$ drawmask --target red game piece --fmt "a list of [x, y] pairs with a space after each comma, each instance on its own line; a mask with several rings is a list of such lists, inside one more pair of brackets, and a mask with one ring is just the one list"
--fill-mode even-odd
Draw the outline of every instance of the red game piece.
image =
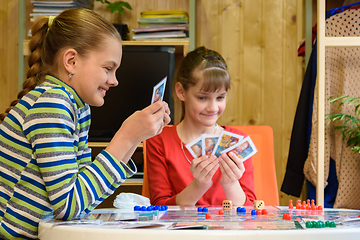
[[224, 211], [223, 210], [219, 210], [219, 215], [224, 215]]
[[261, 209], [257, 209], [259, 210], [256, 210], [256, 215], [261, 215], [262, 214], [262, 210]]
[[206, 219], [211, 219], [211, 216], [208, 212], [205, 216]]
[[283, 220], [291, 220], [291, 216], [288, 214], [283, 214]]
[[307, 201], [306, 205], [309, 206], [310, 206], [310, 199], [307, 199]]
[[264, 215], [268, 215], [268, 213], [267, 209], [262, 209], [262, 210], [261, 214]]
[[301, 201], [302, 200], [298, 199], [296, 205], [296, 209], [301, 209]]
[[302, 210], [306, 210], [306, 204], [304, 200], [303, 203], [300, 208]]
[[319, 205], [318, 207], [317, 205], [317, 210], [320, 211], [324, 210], [323, 209], [321, 205]]
[[293, 200], [291, 198], [289, 201], [289, 209], [293, 209]]

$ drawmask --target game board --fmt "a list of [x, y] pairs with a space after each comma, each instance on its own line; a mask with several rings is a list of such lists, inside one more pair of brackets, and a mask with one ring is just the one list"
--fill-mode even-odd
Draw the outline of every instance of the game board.
[[[239, 208], [234, 207], [230, 210], [223, 210], [222, 206], [181, 207], [175, 206], [165, 209], [156, 210], [147, 208], [144, 205], [142, 210], [130, 210], [127, 212], [99, 212], [87, 214], [81, 214], [78, 218], [71, 221], [60, 221], [52, 218], [51, 221], [54, 225], [91, 225], [106, 226], [120, 228], [155, 228], [159, 227], [166, 228], [170, 230], [183, 229], [233, 230], [289, 230], [313, 228], [323, 228], [328, 227], [345, 228], [349, 228], [353, 227], [360, 228], [360, 210], [340, 210], [336, 209], [314, 210], [308, 210], [284, 207], [267, 206], [261, 210], [254, 210], [253, 207], [242, 207], [243, 211], [239, 211]], [[199, 210], [201, 208], [207, 211]]]
[[[333, 227], [347, 227], [359, 224], [360, 228], [360, 211], [354, 210], [338, 210], [328, 209], [319, 211], [317, 210], [308, 210], [290, 209], [271, 206], [266, 207], [267, 214], [263, 215], [252, 215], [253, 207], [246, 207], [246, 213], [239, 213], [236, 208], [222, 212], [222, 206], [213, 206], [208, 208], [207, 206], [208, 212], [199, 212], [196, 207], [182, 207], [178, 210], [169, 210], [160, 217], [158, 221], [175, 222], [174, 226], [184, 227], [185, 226], [194, 226], [207, 225], [209, 230], [247, 230], [263, 229], [270, 230], [301, 229], [310, 228], [306, 223], [309, 222], [334, 223]], [[283, 220], [285, 214], [291, 217], [287, 220]]]

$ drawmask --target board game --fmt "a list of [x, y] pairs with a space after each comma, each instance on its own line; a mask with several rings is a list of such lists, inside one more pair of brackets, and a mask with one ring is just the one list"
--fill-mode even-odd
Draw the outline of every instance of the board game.
[[109, 226], [126, 229], [133, 228], [160, 228], [171, 230], [191, 229], [214, 230], [297, 230], [312, 228], [360, 228], [360, 210], [332, 209], [316, 210], [296, 208], [269, 206], [256, 210], [252, 207], [232, 207], [226, 210], [221, 206], [191, 206], [187, 207], [173, 206], [167, 207], [143, 206], [127, 211], [117, 212], [113, 210], [110, 212], [99, 210], [89, 214], [83, 214], [77, 219], [70, 221], [64, 221], [52, 220], [55, 225], [92, 225]]

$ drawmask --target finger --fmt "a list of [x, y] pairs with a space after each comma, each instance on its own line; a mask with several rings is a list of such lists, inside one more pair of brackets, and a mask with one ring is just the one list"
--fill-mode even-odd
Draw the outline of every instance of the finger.
[[143, 109], [143, 111], [149, 114], [156, 114], [157, 112], [162, 110], [163, 108], [164, 110], [164, 102], [159, 101], [157, 102], [156, 102], [150, 105]]

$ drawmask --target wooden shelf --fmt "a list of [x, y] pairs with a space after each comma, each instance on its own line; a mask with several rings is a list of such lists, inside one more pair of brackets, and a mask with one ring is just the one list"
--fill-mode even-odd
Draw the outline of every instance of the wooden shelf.
[[[183, 40], [172, 40], [168, 39], [154, 40], [131, 41], [123, 41], [123, 45], [132, 46], [174, 46], [176, 50], [174, 51], [178, 52], [182, 52], [183, 56], [185, 56], [189, 51], [189, 41], [187, 38]], [[30, 52], [28, 46], [30, 40], [28, 39], [27, 39], [23, 41], [23, 55], [26, 56], [30, 55]]]
[[128, 179], [123, 183], [120, 185], [125, 186], [142, 186], [143, 184], [143, 179], [134, 179], [130, 178]]
[[[106, 148], [109, 142], [90, 142], [89, 141], [88, 146], [92, 148], [93, 147]], [[138, 147], [138, 148], [142, 148], [143, 146], [143, 145], [141, 142]]]

